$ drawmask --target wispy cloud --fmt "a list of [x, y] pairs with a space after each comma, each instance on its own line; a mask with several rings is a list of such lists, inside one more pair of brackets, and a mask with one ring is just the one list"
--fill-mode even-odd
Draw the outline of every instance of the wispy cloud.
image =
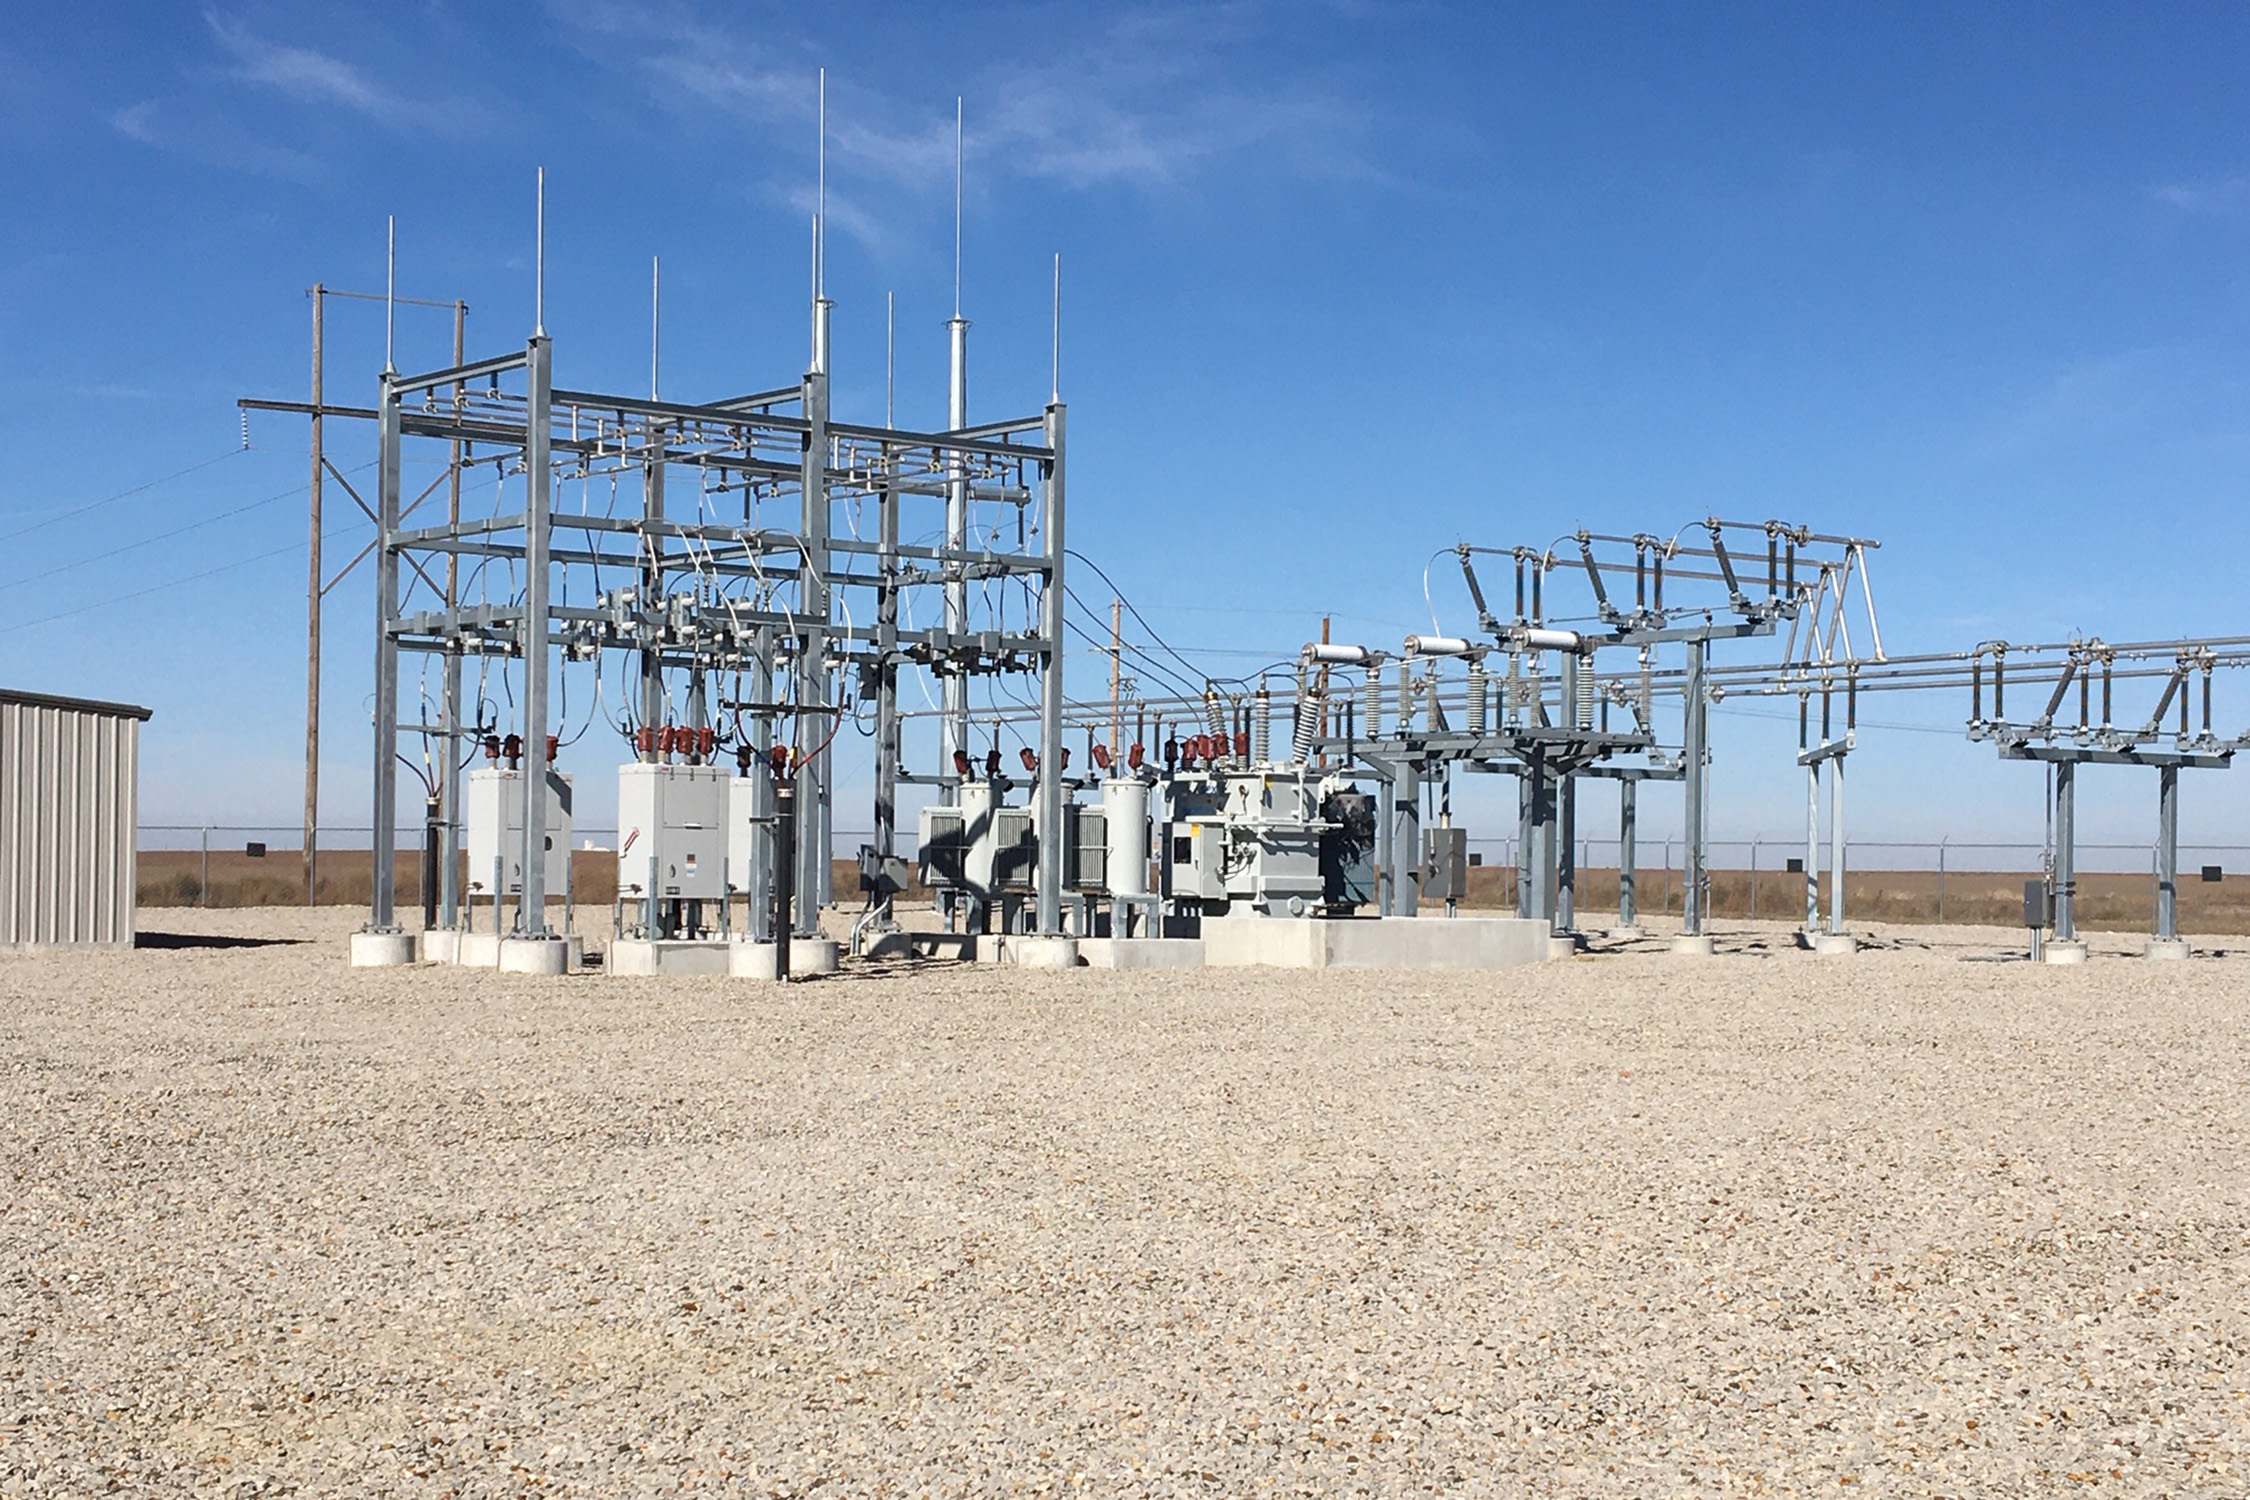
[[2157, 201], [2184, 211], [2200, 213], [2241, 213], [2250, 210], [2250, 176], [2238, 175], [2226, 178], [2164, 184], [2151, 189], [2149, 194]]
[[[1295, 176], [1371, 176], [1364, 150], [1365, 112], [1320, 78], [1274, 78], [1270, 71], [1230, 68], [1230, 49], [1255, 45], [1269, 18], [1265, 7], [1239, 4], [1191, 8], [1160, 7], [1114, 15], [1087, 36], [1027, 61], [992, 63], [962, 85], [969, 99], [965, 141], [972, 180], [997, 174], [1090, 190], [1117, 185], [1156, 193], [1188, 188], [1203, 170], [1231, 157], [1259, 151]], [[669, 0], [550, 0], [556, 15], [586, 36], [589, 57], [630, 71], [655, 105], [679, 113], [783, 132], [810, 152], [816, 99], [814, 50], [800, 37], [713, 20]], [[853, 234], [850, 184], [900, 190], [929, 199], [950, 197], [954, 144], [950, 109], [914, 111], [895, 92], [830, 76], [831, 213], [842, 231]], [[793, 186], [781, 195], [792, 203], [805, 196]]]
[[274, 144], [251, 134], [222, 115], [194, 104], [165, 99], [150, 99], [110, 112], [106, 122], [119, 134], [138, 143], [169, 152], [209, 166], [299, 182], [312, 181], [321, 175], [320, 163], [308, 153]]
[[411, 98], [377, 81], [361, 67], [313, 48], [276, 42], [257, 35], [210, 9], [203, 16], [214, 38], [231, 59], [230, 78], [267, 88], [303, 104], [345, 110], [398, 132], [445, 135], [458, 133], [483, 121], [484, 111], [472, 101], [455, 97]]

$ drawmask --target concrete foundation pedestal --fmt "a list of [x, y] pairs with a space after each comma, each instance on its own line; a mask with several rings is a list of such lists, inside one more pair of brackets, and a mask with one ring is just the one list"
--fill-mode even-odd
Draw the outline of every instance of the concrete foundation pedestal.
[[1859, 945], [1856, 937], [1848, 933], [1816, 933], [1809, 936], [1809, 947], [1815, 954], [1825, 956], [1849, 956], [1857, 953]]
[[499, 946], [498, 969], [504, 973], [556, 976], [565, 973], [569, 965], [569, 946], [558, 937], [510, 937], [502, 940]]
[[1076, 967], [1079, 962], [1078, 940], [1064, 936], [1020, 936], [1010, 942], [1008, 949], [1011, 960], [1017, 967], [1061, 969]]
[[422, 961], [433, 964], [454, 965], [459, 963], [459, 945], [462, 935], [457, 929], [443, 928], [426, 929], [420, 936], [419, 950]]
[[1576, 934], [1550, 934], [1546, 944], [1546, 957], [1551, 960], [1575, 957], [1580, 950], [1580, 941]]
[[2184, 938], [2157, 939], [2151, 938], [2145, 956], [2151, 960], [2178, 961], [2187, 959], [2190, 955], [2190, 946]]
[[792, 937], [790, 951], [790, 966], [792, 978], [833, 974], [838, 971], [840, 959], [838, 943], [831, 939], [811, 937]]
[[412, 965], [416, 960], [416, 942], [414, 934], [401, 931], [383, 932], [362, 931], [352, 934], [350, 940], [350, 962], [353, 967], [384, 967]]
[[1080, 960], [1092, 967], [1123, 969], [1199, 969], [1205, 964], [1201, 939], [1140, 937], [1134, 938], [1114, 938], [1085, 938], [1078, 940]]
[[2044, 944], [2042, 962], [2054, 965], [2072, 965], [2083, 964], [2087, 961], [2088, 949], [2082, 941], [2066, 941], [2050, 941]]
[[630, 977], [708, 975], [729, 974], [731, 943], [723, 941], [623, 939], [613, 942], [608, 952], [607, 973]]
[[1715, 952], [1713, 940], [1709, 934], [1680, 934], [1671, 939], [1669, 951], [1675, 954], [1694, 956], [1710, 956]]
[[777, 979], [777, 944], [767, 941], [737, 940], [729, 943], [726, 972], [730, 977], [771, 981]]

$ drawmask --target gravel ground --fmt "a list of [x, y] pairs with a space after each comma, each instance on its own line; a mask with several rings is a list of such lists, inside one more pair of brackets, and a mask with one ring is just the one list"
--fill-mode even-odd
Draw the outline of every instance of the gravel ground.
[[2249, 957], [2062, 970], [1960, 960], [2007, 935], [1911, 928], [1897, 947], [1843, 962], [1783, 952], [1774, 928], [1710, 962], [1636, 951], [1493, 975], [880, 971], [776, 990], [711, 980], [504, 980], [487, 972], [349, 970], [346, 913], [153, 911], [144, 927], [292, 942], [1, 958], [0, 1493], [12, 1495], [1271, 1494], [2241, 1495], [2250, 1491]]

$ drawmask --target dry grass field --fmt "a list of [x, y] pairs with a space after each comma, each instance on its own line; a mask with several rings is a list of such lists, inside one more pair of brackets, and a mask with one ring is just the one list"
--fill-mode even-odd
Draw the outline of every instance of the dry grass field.
[[[1847, 914], [1853, 919], [1895, 924], [1954, 923], [2013, 925], [2020, 919], [2022, 883], [2031, 873], [1953, 872], [1945, 877], [1941, 911], [1939, 877], [1932, 871], [1848, 871]], [[301, 855], [278, 848], [258, 859], [232, 848], [209, 855], [209, 902], [197, 902], [204, 878], [202, 857], [197, 851], [142, 851], [138, 885], [144, 904], [228, 907], [302, 905], [304, 894]], [[1724, 919], [1785, 919], [1803, 906], [1803, 876], [1776, 871], [1721, 870], [1712, 875], [1713, 910]], [[2080, 925], [2129, 931], [2150, 929], [2153, 894], [2149, 876], [2099, 873], [2080, 876]], [[2178, 887], [2181, 930], [2250, 936], [2250, 875], [2204, 884], [2189, 870]], [[321, 902], [364, 906], [369, 894], [369, 858], [364, 852], [337, 851], [321, 856]], [[616, 897], [616, 857], [603, 851], [576, 851], [573, 864], [574, 891], [582, 904], [606, 908]], [[1468, 908], [1495, 911], [1512, 904], [1512, 869], [1482, 865], [1470, 871]], [[1677, 872], [1644, 869], [1637, 880], [1640, 904], [1651, 915], [1679, 912], [1680, 884]], [[1581, 906], [1594, 910], [1616, 910], [1617, 871], [1591, 868], [1580, 873]], [[397, 862], [399, 901], [411, 907], [419, 902], [419, 862], [411, 855]], [[833, 866], [834, 889], [841, 894], [857, 891], [857, 862], [839, 859]]]
[[2250, 954], [2150, 965], [2109, 939], [2076, 971], [1986, 961], [2013, 933], [1891, 928], [1882, 949], [1835, 961], [1790, 951], [1779, 927], [1727, 929], [1717, 959], [1676, 960], [1655, 944], [1498, 974], [1026, 972], [896, 965], [783, 988], [719, 980], [517, 979], [463, 970], [352, 971], [342, 959], [350, 912], [147, 911], [138, 953], [1, 956], [0, 1495], [359, 1496], [738, 1494], [2244, 1495], [2250, 1474]]

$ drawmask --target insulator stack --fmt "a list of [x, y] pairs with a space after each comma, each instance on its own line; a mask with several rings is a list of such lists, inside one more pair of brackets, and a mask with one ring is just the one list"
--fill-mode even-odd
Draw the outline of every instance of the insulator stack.
[[1576, 674], [1576, 726], [1582, 730], [1591, 729], [1594, 721], [1597, 684], [1590, 657], [1580, 660]]
[[1414, 686], [1409, 665], [1402, 661], [1398, 669], [1396, 714], [1399, 734], [1403, 737], [1412, 733], [1415, 713]]
[[1481, 666], [1472, 665], [1468, 672], [1466, 717], [1468, 734], [1482, 737], [1488, 730], [1488, 692], [1489, 678]]
[[1382, 738], [1382, 685], [1377, 672], [1370, 670], [1365, 680], [1363, 688], [1363, 731], [1366, 738], [1372, 740]]
[[1268, 763], [1271, 739], [1272, 703], [1270, 691], [1262, 683], [1255, 694], [1255, 707], [1252, 726], [1251, 758], [1254, 763]]

